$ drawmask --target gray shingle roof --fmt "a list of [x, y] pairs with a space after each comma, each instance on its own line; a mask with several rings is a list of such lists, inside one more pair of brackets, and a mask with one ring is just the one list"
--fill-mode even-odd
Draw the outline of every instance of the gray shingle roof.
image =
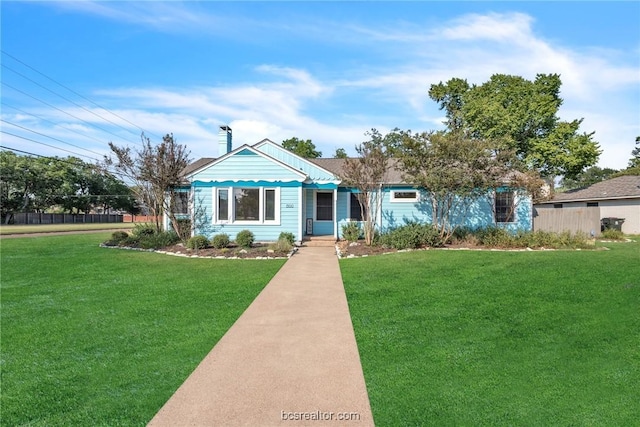
[[553, 198], [545, 203], [550, 203], [564, 201], [604, 200], [608, 199], [627, 198], [640, 198], [640, 176], [630, 176], [622, 176], [606, 180], [581, 189], [570, 190], [566, 192], [556, 194]]
[[214, 161], [216, 158], [203, 157], [191, 163], [184, 168], [182, 173], [185, 176], [194, 171]]
[[[346, 159], [336, 158], [318, 158], [314, 159], [307, 159], [319, 166], [340, 177], [344, 174], [344, 165]], [[405, 182], [402, 179], [401, 173], [396, 167], [396, 161], [392, 159], [389, 162], [389, 166], [384, 181], [385, 184], [400, 184]]]

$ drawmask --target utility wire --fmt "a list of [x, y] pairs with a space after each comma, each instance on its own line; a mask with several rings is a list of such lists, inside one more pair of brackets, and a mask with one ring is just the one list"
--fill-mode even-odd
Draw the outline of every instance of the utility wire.
[[120, 139], [122, 137], [114, 133], [80, 118], [72, 114], [67, 112], [44, 101], [10, 85], [3, 81], [2, 84], [12, 89], [33, 99], [59, 111], [67, 115], [83, 122], [91, 126], [99, 129], [116, 137]]
[[[75, 165], [76, 163], [66, 159], [53, 156], [47, 156], [26, 151], [9, 147], [4, 145], [0, 145], [0, 149], [10, 150], [16, 152], [38, 157], [43, 158], [50, 158], [56, 161], [70, 164]], [[121, 179], [124, 178], [129, 178], [121, 172], [106, 167], [102, 165], [99, 165], [102, 169], [115, 176], [119, 176]]]
[[9, 70], [40, 87], [55, 95], [56, 95], [65, 100], [95, 116], [111, 124], [135, 135], [138, 135], [130, 130], [100, 115], [95, 112], [90, 110], [85, 107], [66, 97], [48, 88], [36, 81], [13, 69], [4, 64], [0, 64], [5, 68]]
[[8, 135], [22, 139], [42, 145], [63, 151], [79, 156], [88, 158], [97, 162], [99, 162], [100, 161], [92, 157], [59, 147], [58, 147], [38, 141], [22, 136], [11, 133], [4, 130], [0, 130], [0, 132]]
[[85, 138], [89, 138], [102, 144], [104, 141], [90, 135], [86, 135], [74, 129], [66, 127], [54, 122], [44, 118], [32, 113], [27, 112], [16, 107], [8, 104], [3, 101], [0, 104], [24, 114], [29, 115], [38, 119], [39, 120], [49, 123], [60, 128], [68, 131], [73, 132]]
[[96, 152], [68, 142], [59, 139], [39, 132], [33, 130], [11, 122], [5, 120], [0, 118], [0, 121], [19, 128], [36, 134], [62, 143], [95, 154], [101, 157], [103, 154]]
[[59, 82], [51, 77], [36, 69], [30, 65], [1, 49], [0, 50], [2, 53], [44, 77], [74, 94], [86, 100], [92, 104], [106, 111], [116, 117], [137, 128], [142, 132], [159, 138], [158, 136], [146, 131], [141, 127], [114, 112], [109, 110], [65, 85]]

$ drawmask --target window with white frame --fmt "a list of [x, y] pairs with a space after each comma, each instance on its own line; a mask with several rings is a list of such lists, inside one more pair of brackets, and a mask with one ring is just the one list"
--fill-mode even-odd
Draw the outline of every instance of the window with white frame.
[[501, 192], [496, 192], [494, 198], [495, 196], [495, 219], [496, 223], [505, 223], [514, 222], [514, 196], [513, 192], [507, 191]]
[[229, 222], [232, 223], [275, 223], [279, 222], [280, 209], [279, 208], [279, 189], [274, 188], [252, 187], [230, 187], [228, 188], [219, 188], [215, 190], [215, 207], [214, 222], [221, 223]]
[[419, 197], [417, 190], [391, 190], [391, 202], [417, 202]]

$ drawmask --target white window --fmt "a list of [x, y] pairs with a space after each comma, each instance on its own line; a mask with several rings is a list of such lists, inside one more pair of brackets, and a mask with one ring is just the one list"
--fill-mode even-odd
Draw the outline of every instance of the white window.
[[278, 224], [280, 220], [280, 192], [278, 188], [249, 187], [231, 187], [215, 189], [214, 194], [215, 205], [214, 210], [214, 223], [261, 224]]
[[419, 198], [418, 190], [391, 190], [391, 197], [390, 202], [417, 202]]

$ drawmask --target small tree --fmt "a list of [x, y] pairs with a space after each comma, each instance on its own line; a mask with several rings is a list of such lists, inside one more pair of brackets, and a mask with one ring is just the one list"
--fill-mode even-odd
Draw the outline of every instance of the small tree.
[[182, 172], [189, 162], [189, 153], [185, 146], [176, 143], [172, 134], [165, 135], [162, 142], [157, 145], [152, 145], [150, 139], [142, 134], [142, 146], [133, 152], [130, 147], [120, 147], [111, 142], [109, 144], [114, 157], [105, 156], [105, 166], [113, 167], [133, 184], [132, 189], [137, 197], [156, 219], [155, 224], [157, 231], [161, 231], [162, 227], [159, 217], [165, 212], [168, 216], [173, 227], [177, 232], [180, 228], [175, 213], [175, 206], [178, 198], [176, 188], [182, 184]]
[[316, 150], [315, 144], [313, 144], [311, 139], [302, 140], [296, 137], [292, 137], [282, 142], [282, 147], [302, 157], [307, 158], [317, 158], [322, 156], [321, 152]]
[[361, 212], [364, 224], [363, 228], [365, 243], [370, 246], [373, 242], [377, 223], [378, 212], [381, 210], [383, 183], [389, 159], [388, 151], [384, 139], [376, 129], [366, 134], [372, 138], [355, 147], [358, 157], [346, 159], [343, 169], [342, 179], [345, 184], [355, 188], [359, 191], [356, 196], [360, 204]]
[[348, 157], [346, 150], [343, 148], [337, 148], [334, 154], [334, 158], [338, 158], [345, 159]]
[[408, 132], [402, 132], [403, 137], [397, 150], [400, 168], [406, 181], [425, 189], [431, 209], [433, 225], [437, 227], [441, 241], [446, 242], [453, 233], [464, 221], [473, 202], [504, 185], [504, 179], [515, 165], [515, 154], [494, 141], [470, 139], [462, 132], [427, 132], [413, 135]]

